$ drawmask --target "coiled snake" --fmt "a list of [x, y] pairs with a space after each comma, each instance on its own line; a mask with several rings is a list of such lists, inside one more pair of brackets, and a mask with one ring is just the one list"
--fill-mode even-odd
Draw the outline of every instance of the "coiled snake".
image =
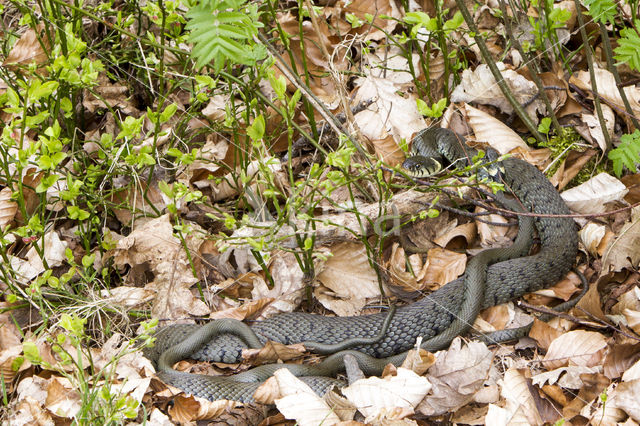
[[[448, 345], [455, 336], [466, 331], [477, 315], [478, 310], [506, 302], [555, 283], [571, 269], [577, 253], [577, 235], [571, 218], [543, 217], [524, 219], [521, 215], [519, 235], [512, 248], [483, 251], [470, 261], [464, 276], [449, 283], [417, 302], [397, 309], [392, 316], [383, 313], [351, 317], [327, 317], [304, 313], [284, 313], [248, 326], [232, 320], [218, 320], [204, 326], [190, 325], [175, 325], [158, 330], [155, 348], [145, 349], [145, 355], [158, 364], [158, 377], [165, 382], [195, 395], [212, 400], [225, 399], [251, 402], [256, 388], [278, 368], [289, 368], [320, 393], [337, 382], [324, 376], [333, 375], [343, 368], [343, 356], [348, 353], [353, 354], [365, 374], [378, 374], [387, 363], [401, 364], [407, 350], [411, 349], [420, 335], [424, 341], [422, 348], [436, 350]], [[204, 376], [174, 371], [171, 365], [186, 357], [217, 362], [233, 363], [241, 361], [241, 350], [249, 346], [259, 347], [268, 340], [284, 343], [313, 342], [329, 346], [326, 352], [356, 338], [350, 350], [343, 350], [328, 357], [316, 366], [276, 364], [262, 366], [231, 377]], [[568, 209], [550, 182], [533, 166], [519, 159], [508, 158], [500, 162], [505, 186], [518, 200], [509, 202], [503, 194], [498, 200], [509, 207], [523, 209], [543, 215], [569, 213]], [[446, 129], [428, 128], [413, 139], [413, 155], [402, 165], [411, 173], [423, 173], [425, 168], [440, 169], [444, 161], [466, 166], [478, 152], [467, 147], [456, 134]], [[536, 254], [527, 256], [533, 236], [533, 225], [539, 234], [540, 248]], [[384, 321], [390, 321], [385, 330]]]

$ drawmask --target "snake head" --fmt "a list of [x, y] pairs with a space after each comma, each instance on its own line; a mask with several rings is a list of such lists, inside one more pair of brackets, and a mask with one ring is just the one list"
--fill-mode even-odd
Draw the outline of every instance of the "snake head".
[[422, 178], [434, 175], [435, 174], [442, 170], [442, 164], [433, 158], [420, 155], [415, 155], [408, 158], [402, 163], [402, 167], [408, 175], [418, 178]]

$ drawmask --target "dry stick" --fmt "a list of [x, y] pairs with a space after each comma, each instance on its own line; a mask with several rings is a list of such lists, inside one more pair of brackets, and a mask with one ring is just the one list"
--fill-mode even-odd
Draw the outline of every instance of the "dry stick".
[[503, 94], [510, 103], [519, 117], [534, 137], [541, 143], [545, 140], [539, 132], [522, 106], [515, 98], [502, 76], [500, 71], [493, 60], [484, 41], [480, 36], [477, 28], [469, 12], [464, 3], [464, 0], [456, 0], [456, 3], [470, 31], [474, 33], [474, 38], [483, 57]]
[[576, 308], [596, 322], [619, 333], [628, 338], [635, 340], [640, 341], [640, 337], [635, 336], [628, 333], [619, 328], [612, 324], [610, 324], [582, 308], [583, 307], [576, 306]]
[[507, 12], [504, 0], [502, 1], [498, 1], [499, 6], [504, 18], [506, 31], [508, 37], [521, 56], [538, 90], [538, 94], [544, 103], [551, 118], [552, 122], [557, 134], [560, 134], [561, 127], [554, 112], [549, 99], [545, 91], [544, 85], [538, 74], [539, 70], [535, 61], [530, 60], [529, 55], [525, 52], [517, 38], [513, 35], [511, 23]]
[[581, 6], [578, 0], [574, 0], [580, 32], [588, 65], [590, 80], [594, 97], [594, 103], [598, 118], [606, 144], [606, 152], [612, 147], [611, 139], [606, 126], [606, 122], [603, 115], [596, 82], [593, 59], [591, 53], [591, 48], [589, 44], [584, 22], [581, 12]]
[[625, 92], [618, 72], [613, 60], [613, 52], [607, 30], [604, 23], [600, 22], [600, 31], [603, 43], [604, 50], [607, 63], [609, 69], [613, 75], [621, 97], [626, 109], [627, 113], [636, 129], [640, 129], [640, 125], [632, 109]]

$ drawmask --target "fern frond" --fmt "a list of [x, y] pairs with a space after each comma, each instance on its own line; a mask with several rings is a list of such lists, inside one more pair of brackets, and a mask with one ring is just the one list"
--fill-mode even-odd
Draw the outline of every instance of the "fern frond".
[[613, 163], [613, 168], [614, 172], [617, 176], [621, 176], [623, 165], [630, 171], [637, 172], [637, 164], [640, 163], [640, 130], [636, 130], [633, 134], [629, 134], [621, 136], [621, 143], [617, 148], [613, 149], [609, 152], [608, 157]]
[[253, 7], [242, 7], [247, 0], [228, 0], [224, 1], [214, 0], [204, 0], [189, 10], [186, 15], [188, 21], [185, 29], [191, 31], [189, 39], [193, 44], [192, 55], [196, 60], [196, 66], [200, 68], [213, 61], [214, 70], [218, 71], [223, 68], [227, 61], [239, 64], [252, 65], [256, 60], [259, 52], [253, 44], [253, 38], [261, 24], [258, 19], [257, 9]]
[[617, 15], [617, 9], [616, 4], [614, 0], [585, 0], [584, 3], [588, 9], [590, 14], [595, 22], [601, 22], [605, 24], [609, 22], [614, 22]]
[[620, 31], [621, 36], [618, 40], [618, 46], [614, 50], [616, 54], [615, 56], [616, 60], [627, 64], [634, 70], [640, 70], [640, 36], [636, 30], [632, 28], [625, 28]]

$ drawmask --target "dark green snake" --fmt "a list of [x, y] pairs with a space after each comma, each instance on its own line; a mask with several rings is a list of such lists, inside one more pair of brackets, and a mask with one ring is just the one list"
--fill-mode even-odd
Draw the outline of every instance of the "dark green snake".
[[[392, 315], [384, 313], [351, 317], [331, 317], [302, 313], [284, 313], [248, 326], [233, 320], [218, 320], [204, 326], [192, 325], [178, 325], [166, 327], [158, 331], [155, 347], [145, 350], [145, 355], [158, 365], [158, 377], [165, 382], [195, 395], [212, 400], [221, 399], [252, 401], [254, 390], [278, 368], [288, 368], [321, 394], [338, 382], [325, 376], [336, 374], [343, 369], [344, 354], [353, 354], [366, 375], [378, 374], [387, 363], [401, 364], [407, 350], [411, 349], [420, 335], [423, 339], [422, 348], [433, 351], [446, 347], [455, 336], [468, 330], [479, 310], [515, 299], [526, 293], [553, 285], [571, 269], [577, 253], [577, 233], [571, 218], [541, 217], [530, 219], [520, 216], [518, 237], [512, 247], [481, 252], [470, 261], [464, 276], [451, 282], [415, 303], [400, 308]], [[266, 365], [229, 377], [216, 377], [177, 372], [172, 367], [174, 363], [186, 357], [217, 362], [235, 363], [240, 361], [242, 348], [262, 346], [268, 339], [286, 344], [310, 342], [329, 351], [340, 349], [316, 366], [278, 364]], [[541, 215], [568, 214], [568, 209], [550, 182], [533, 166], [519, 159], [508, 158], [499, 162], [505, 187], [513, 193], [519, 201], [508, 200], [503, 194], [496, 197], [500, 203], [515, 210], [527, 210]], [[446, 129], [430, 128], [417, 135], [413, 141], [413, 154], [402, 166], [412, 174], [425, 173], [424, 169], [440, 170], [445, 162], [465, 167], [478, 152], [467, 147], [456, 134]], [[530, 248], [534, 225], [540, 240], [540, 250], [534, 255], [526, 256]], [[482, 170], [478, 174], [493, 174]]]

